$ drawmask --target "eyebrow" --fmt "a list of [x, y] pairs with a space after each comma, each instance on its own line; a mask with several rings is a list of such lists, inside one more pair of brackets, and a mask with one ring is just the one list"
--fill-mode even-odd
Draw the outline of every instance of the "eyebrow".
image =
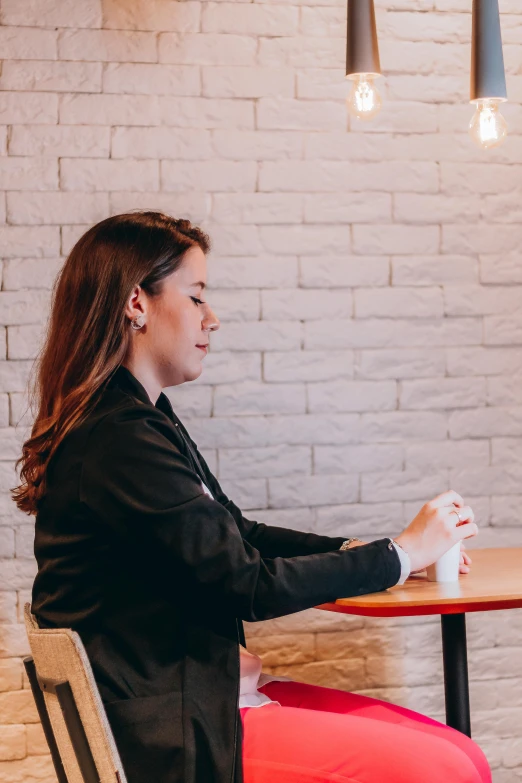
[[193, 287], [201, 287], [203, 291], [204, 290], [206, 289], [206, 285], [204, 282], [200, 281], [195, 283], [194, 283], [190, 286]]

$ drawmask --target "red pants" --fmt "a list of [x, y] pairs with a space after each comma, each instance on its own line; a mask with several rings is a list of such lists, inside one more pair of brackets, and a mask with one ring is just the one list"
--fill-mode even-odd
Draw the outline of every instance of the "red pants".
[[260, 690], [282, 704], [251, 708], [242, 708], [244, 779], [247, 783], [491, 783], [491, 774], [488, 763], [481, 749], [470, 739], [459, 732], [413, 711], [377, 700], [333, 689], [292, 682], [275, 682], [264, 685]]

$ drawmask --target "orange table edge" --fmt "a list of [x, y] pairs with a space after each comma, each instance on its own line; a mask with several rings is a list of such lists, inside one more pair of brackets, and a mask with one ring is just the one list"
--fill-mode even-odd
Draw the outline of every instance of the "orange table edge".
[[494, 549], [471, 550], [472, 564], [471, 573], [460, 576], [458, 582], [448, 583], [434, 583], [428, 581], [425, 573], [411, 576], [404, 585], [396, 586], [382, 592], [341, 599], [315, 607], [323, 610], [361, 616], [388, 617], [430, 615], [439, 614], [441, 618], [446, 714], [447, 724], [471, 737], [466, 627], [465, 618], [467, 612], [490, 611], [522, 607], [522, 548], [500, 548]]

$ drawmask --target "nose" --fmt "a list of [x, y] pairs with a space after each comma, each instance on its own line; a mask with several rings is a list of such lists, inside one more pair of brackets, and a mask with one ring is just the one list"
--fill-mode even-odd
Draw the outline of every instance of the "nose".
[[220, 327], [220, 322], [218, 318], [212, 309], [208, 305], [207, 311], [202, 321], [202, 327], [204, 331], [217, 331]]

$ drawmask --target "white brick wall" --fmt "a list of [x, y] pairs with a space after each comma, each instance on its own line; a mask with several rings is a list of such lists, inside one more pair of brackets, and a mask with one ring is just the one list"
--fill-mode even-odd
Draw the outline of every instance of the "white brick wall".
[[[467, 136], [470, 0], [377, 0], [381, 44], [383, 112], [368, 126], [348, 120], [344, 104], [345, 0], [0, 0], [0, 247], [0, 780], [6, 783], [49, 783], [55, 779], [20, 660], [28, 649], [20, 614], [34, 578], [31, 520], [16, 512], [7, 491], [15, 482], [13, 467], [29, 417], [25, 388], [41, 340], [53, 281], [70, 247], [89, 225], [109, 214], [140, 207], [158, 208], [200, 222], [213, 236], [209, 294], [222, 321], [201, 380], [168, 393], [227, 491], [252, 517], [277, 525], [370, 538], [399, 532], [427, 497], [453, 485], [475, 508], [482, 531], [477, 545], [522, 545], [522, 259], [521, 255], [522, 9], [519, 0], [502, 0], [502, 19], [510, 101], [505, 109], [511, 132], [504, 147], [486, 154], [474, 148]], [[368, 620], [312, 611], [248, 627], [249, 646], [263, 656], [266, 669], [311, 682], [361, 691], [444, 718], [440, 638], [437, 619]], [[522, 611], [468, 617], [474, 735], [490, 757], [496, 783], [521, 781], [520, 727], [522, 718]]]

